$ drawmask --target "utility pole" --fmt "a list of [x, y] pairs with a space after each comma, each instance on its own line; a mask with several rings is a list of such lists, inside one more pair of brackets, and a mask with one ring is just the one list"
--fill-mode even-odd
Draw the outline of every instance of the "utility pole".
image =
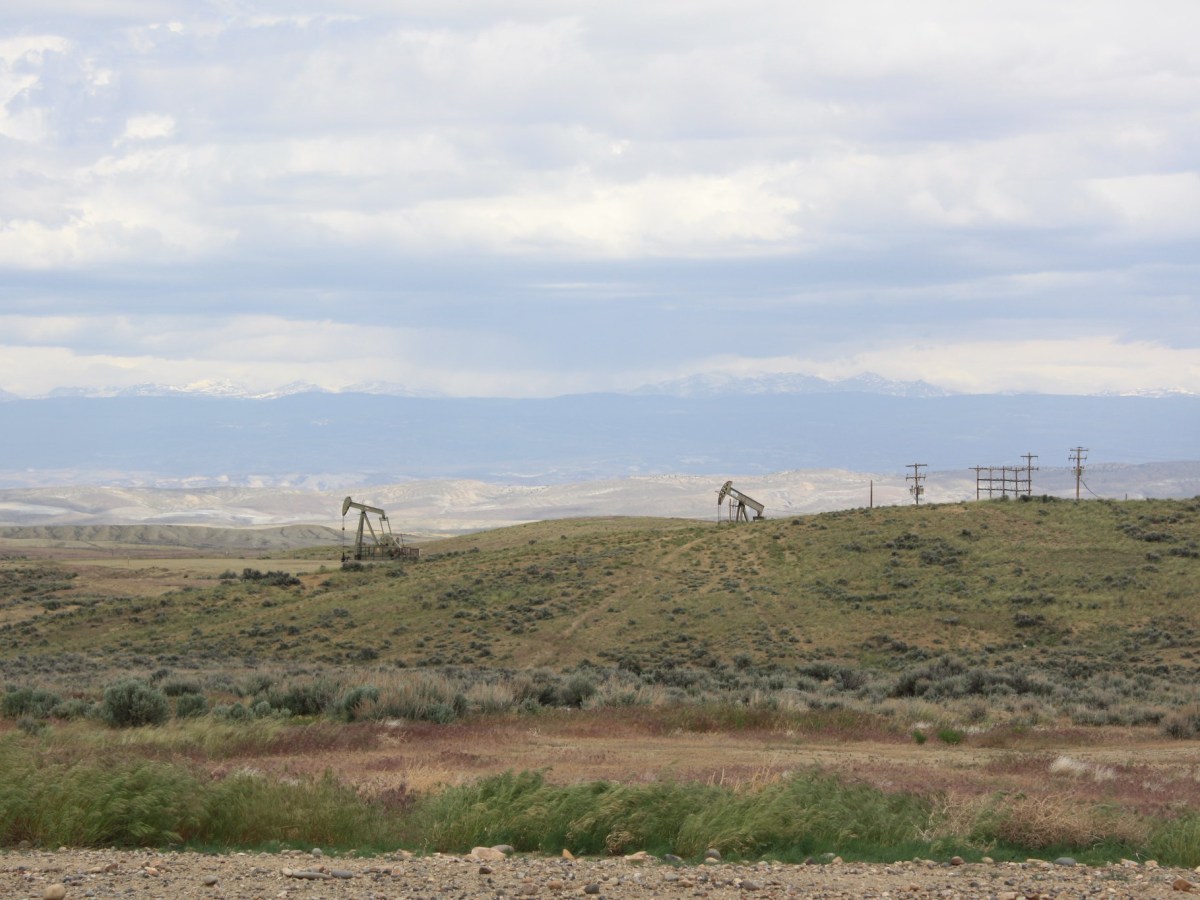
[[1027, 453], [1021, 456], [1026, 463], [1026, 496], [1032, 496], [1032, 473], [1040, 468], [1033, 465], [1033, 461], [1039, 457], [1031, 453]]
[[1076, 481], [1076, 502], [1080, 501], [1080, 489], [1084, 470], [1083, 461], [1086, 460], [1086, 454], [1089, 449], [1078, 446], [1069, 451], [1070, 454], [1069, 459], [1072, 463]]
[[918, 463], [907, 465], [907, 468], [913, 469], [913, 474], [906, 476], [906, 480], [913, 482], [909, 489], [914, 497], [915, 504], [919, 506], [921, 497], [924, 492], [924, 488], [922, 484], [925, 476], [921, 471], [922, 468], [926, 468], [928, 464]]

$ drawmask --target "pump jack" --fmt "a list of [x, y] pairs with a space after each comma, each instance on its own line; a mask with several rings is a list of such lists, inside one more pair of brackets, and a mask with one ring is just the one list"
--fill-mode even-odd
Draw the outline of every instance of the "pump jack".
[[754, 521], [759, 521], [763, 519], [764, 505], [734, 488], [731, 481], [726, 481], [718, 493], [718, 516], [720, 512], [720, 508], [724, 500], [729, 496], [732, 507], [733, 501], [737, 500], [736, 512], [730, 515], [731, 521], [749, 521], [746, 510], [747, 506], [755, 511]]
[[[385, 510], [353, 501], [348, 495], [341, 504], [343, 521], [350, 509], [359, 509], [359, 519], [357, 527], [353, 558], [358, 561], [364, 558], [401, 558], [418, 559], [420, 552], [419, 548], [406, 546], [392, 533]], [[378, 529], [371, 523], [370, 514], [378, 516]], [[371, 542], [367, 543], [364, 539], [364, 530], [370, 533]], [[343, 547], [343, 563], [348, 558]], [[343, 535], [346, 530], [343, 522]]]

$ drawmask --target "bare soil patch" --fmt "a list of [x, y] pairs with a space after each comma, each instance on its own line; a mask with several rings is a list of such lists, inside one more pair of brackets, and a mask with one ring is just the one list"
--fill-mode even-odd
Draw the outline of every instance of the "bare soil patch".
[[265, 753], [238, 759], [238, 764], [280, 774], [319, 775], [327, 771], [368, 793], [435, 789], [513, 770], [540, 770], [552, 783], [567, 784], [600, 779], [628, 783], [670, 780], [725, 785], [750, 785], [778, 780], [816, 768], [890, 792], [935, 792], [960, 801], [1003, 794], [1046, 798], [1065, 804], [1115, 803], [1141, 813], [1161, 815], [1200, 806], [1200, 760], [1191, 744], [1163, 739], [1150, 729], [1096, 729], [1085, 745], [1075, 731], [1039, 733], [1028, 748], [914, 743], [909, 739], [848, 741], [777, 732], [754, 731], [656, 734], [610, 710], [567, 713], [448, 725], [409, 723], [357, 724], [353, 745], [315, 743], [298, 730], [294, 752], [284, 736]]

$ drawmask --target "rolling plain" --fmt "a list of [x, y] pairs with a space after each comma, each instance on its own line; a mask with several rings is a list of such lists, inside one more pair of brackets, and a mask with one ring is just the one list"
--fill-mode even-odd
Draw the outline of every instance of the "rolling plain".
[[[1072, 501], [1029, 499], [848, 510], [737, 525], [663, 518], [558, 519], [428, 541], [418, 562], [343, 563], [336, 543], [279, 550], [279, 541], [190, 550], [124, 540], [118, 530], [87, 546], [8, 535], [0, 549], [0, 666], [5, 686], [0, 748], [10, 779], [0, 800], [0, 842], [52, 846], [199, 846], [468, 852], [473, 846], [506, 843], [520, 851], [618, 856], [642, 849], [696, 861], [712, 846], [734, 859], [851, 859], [1075, 857], [1095, 863], [1153, 858], [1171, 866], [1200, 866], [1200, 608], [1200, 500]], [[47, 817], [47, 790], [73, 781], [100, 783], [108, 816], [59, 792]], [[254, 797], [236, 826], [220, 814], [234, 795]]]

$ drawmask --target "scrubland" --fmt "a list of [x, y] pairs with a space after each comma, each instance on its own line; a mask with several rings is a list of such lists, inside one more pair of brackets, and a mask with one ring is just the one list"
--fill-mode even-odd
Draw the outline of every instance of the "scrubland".
[[1200, 866], [1200, 689], [1200, 501], [1070, 502], [1037, 499], [852, 511], [737, 525], [663, 519], [553, 520], [431, 543], [418, 563], [341, 564], [335, 549], [191, 566], [130, 558], [125, 565], [31, 556], [0, 562], [0, 770], [0, 843], [254, 847], [321, 845], [357, 849], [461, 850], [500, 842], [525, 850], [615, 854], [641, 849], [692, 857], [712, 846], [739, 857], [897, 859], [915, 855], [1149, 857], [1177, 865]]

